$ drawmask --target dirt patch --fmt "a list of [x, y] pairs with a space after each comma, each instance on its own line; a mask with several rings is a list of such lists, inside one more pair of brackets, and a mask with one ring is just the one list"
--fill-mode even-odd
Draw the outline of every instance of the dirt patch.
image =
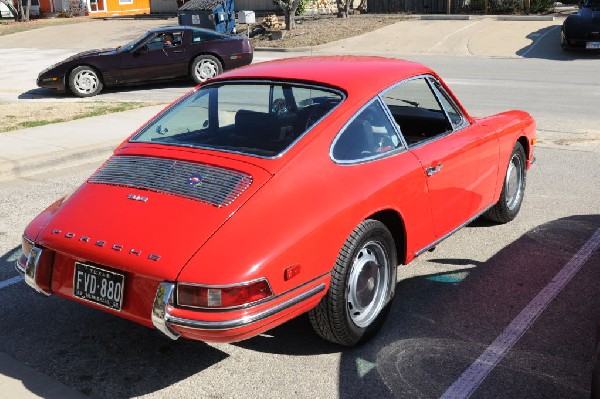
[[[324, 16], [305, 16], [296, 18], [296, 29], [289, 31], [283, 31], [283, 38], [279, 40], [271, 40], [272, 33], [268, 32], [254, 36], [250, 39], [254, 47], [285, 48], [295, 48], [309, 46], [314, 46], [352, 37], [356, 36], [382, 28], [388, 25], [411, 18], [404, 15], [379, 15], [375, 16], [364, 14], [362, 15], [352, 15], [348, 18], [339, 18], [330, 15]], [[244, 33], [245, 25], [238, 25], [239, 31]], [[251, 24], [250, 28], [251, 30], [256, 26]], [[279, 21], [285, 22], [280, 16]], [[262, 18], [256, 21], [261, 23]]]
[[91, 21], [89, 17], [75, 17], [73, 18], [60, 18], [40, 19], [36, 19], [25, 22], [16, 22], [9, 20], [4, 20], [0, 21], [0, 36], [41, 28], [49, 26], [74, 24]]
[[133, 109], [151, 105], [156, 103], [125, 102], [31, 102], [20, 101], [0, 104], [0, 133], [9, 131], [67, 121]]

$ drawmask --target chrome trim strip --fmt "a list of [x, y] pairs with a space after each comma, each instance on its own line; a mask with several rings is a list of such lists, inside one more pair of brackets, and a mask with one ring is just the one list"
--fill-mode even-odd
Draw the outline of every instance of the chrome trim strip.
[[272, 316], [289, 308], [325, 290], [325, 283], [320, 284], [297, 296], [275, 306], [253, 315], [243, 317], [238, 319], [215, 322], [186, 319], [166, 315], [166, 323], [189, 328], [208, 330], [227, 330], [242, 327], [254, 323]]
[[37, 269], [42, 251], [41, 247], [34, 246], [31, 250], [26, 262], [24, 274], [24, 279], [27, 284], [36, 291], [46, 296], [50, 296], [51, 293], [45, 291], [40, 287], [36, 283]]
[[415, 256], [418, 256], [430, 249], [434, 247], [447, 238], [459, 230], [473, 221], [479, 217], [496, 204], [492, 204], [484, 209], [473, 217], [464, 223], [437, 240], [420, 250], [415, 253]]
[[155, 327], [169, 338], [176, 341], [179, 338], [180, 334], [173, 330], [167, 323], [169, 316], [167, 308], [170, 303], [172, 303], [172, 297], [175, 287], [175, 283], [161, 282], [158, 287], [152, 309], [151, 318], [152, 322]]
[[23, 276], [25, 275], [25, 267], [20, 264], [19, 259], [15, 262], [15, 268], [17, 272]]

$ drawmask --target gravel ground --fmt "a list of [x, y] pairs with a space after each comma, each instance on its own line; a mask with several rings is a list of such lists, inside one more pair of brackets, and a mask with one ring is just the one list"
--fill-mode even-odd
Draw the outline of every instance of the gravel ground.
[[[269, 33], [255, 36], [251, 40], [254, 47], [285, 48], [293, 48], [318, 45], [351, 37], [360, 35], [386, 26], [410, 18], [405, 15], [372, 15], [365, 14], [361, 15], [352, 15], [348, 18], [344, 19], [329, 15], [325, 16], [305, 16], [296, 18], [296, 28], [291, 31], [284, 31], [284, 35], [282, 39], [278, 40], [271, 40]], [[241, 25], [241, 31], [242, 33], [245, 25]], [[283, 18], [279, 17], [280, 21], [283, 22]], [[256, 21], [261, 23], [262, 19]]]

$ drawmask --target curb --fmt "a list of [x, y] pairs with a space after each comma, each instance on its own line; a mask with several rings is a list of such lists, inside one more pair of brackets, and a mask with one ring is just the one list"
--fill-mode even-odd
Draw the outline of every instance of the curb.
[[500, 21], [552, 21], [554, 20], [554, 16], [532, 15], [526, 15], [522, 16], [515, 15], [511, 16], [497, 16], [497, 20]]
[[293, 48], [267, 47], [260, 47], [254, 48], [254, 51], [258, 51], [260, 52], [264, 51], [271, 52], [308, 52], [313, 50], [315, 46], [314, 47], [308, 46], [304, 46], [302, 47]]
[[471, 15], [463, 15], [441, 14], [437, 15], [422, 15], [420, 19], [423, 20], [469, 20], [471, 19]]
[[112, 142], [105, 142], [91, 145], [78, 147], [66, 150], [58, 150], [42, 156], [34, 156], [0, 163], [0, 182], [4, 182], [16, 179], [69, 168], [73, 167], [102, 162], [108, 158], [118, 143]]

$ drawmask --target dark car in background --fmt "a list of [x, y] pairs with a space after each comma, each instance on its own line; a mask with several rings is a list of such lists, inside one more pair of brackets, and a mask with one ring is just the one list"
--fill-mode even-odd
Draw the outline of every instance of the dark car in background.
[[39, 87], [54, 89], [60, 92], [70, 91], [77, 96], [82, 97], [94, 96], [107, 86], [125, 85], [186, 78], [191, 78], [197, 83], [201, 83], [227, 70], [250, 64], [253, 58], [253, 51], [247, 37], [222, 34], [214, 31], [188, 26], [173, 26], [150, 30], [129, 43], [114, 49], [91, 50], [74, 55], [46, 69], [39, 74], [37, 81]]
[[568, 16], [563, 23], [561, 30], [561, 45], [564, 50], [600, 50], [600, 0], [583, 0], [577, 13]]

